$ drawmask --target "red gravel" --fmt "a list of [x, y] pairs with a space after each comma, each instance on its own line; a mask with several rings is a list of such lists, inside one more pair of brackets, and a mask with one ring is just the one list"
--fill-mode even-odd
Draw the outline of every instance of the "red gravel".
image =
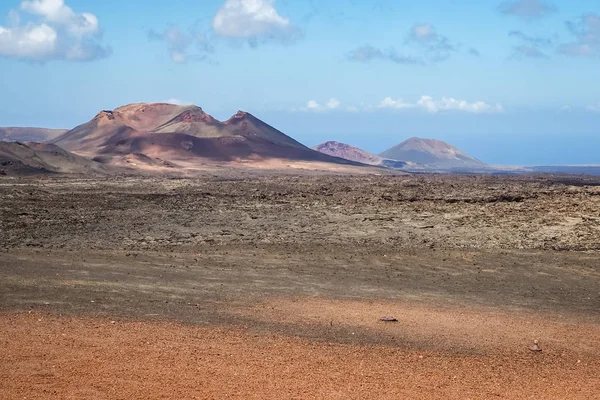
[[439, 399], [589, 399], [600, 398], [599, 358], [580, 361], [546, 353], [497, 354], [469, 356], [438, 352], [423, 352], [398, 348], [334, 344], [274, 335], [259, 335], [236, 329], [193, 327], [167, 323], [127, 322], [80, 318], [58, 317], [34, 314], [0, 314], [0, 399], [200, 399], [233, 398], [248, 399], [283, 398], [354, 399], [382, 398]]

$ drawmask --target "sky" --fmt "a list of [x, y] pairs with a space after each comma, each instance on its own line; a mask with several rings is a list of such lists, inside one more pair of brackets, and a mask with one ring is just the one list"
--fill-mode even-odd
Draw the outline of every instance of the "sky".
[[309, 146], [335, 139], [377, 153], [413, 136], [442, 139], [491, 164], [522, 165], [600, 164], [600, 51], [600, 2], [596, 0], [466, 0], [459, 2], [435, 0], [202, 0], [143, 1], [139, 0], [1, 0], [0, 11], [0, 126], [36, 126], [68, 129], [90, 120], [98, 111], [136, 102], [168, 102], [197, 105], [217, 118], [225, 120], [241, 108]]

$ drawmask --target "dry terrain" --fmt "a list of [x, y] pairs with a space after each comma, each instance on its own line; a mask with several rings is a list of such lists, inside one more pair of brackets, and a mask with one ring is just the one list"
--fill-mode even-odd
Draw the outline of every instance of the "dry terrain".
[[[195, 179], [43, 177], [0, 178], [0, 399], [128, 399], [230, 398], [401, 399], [600, 399], [600, 178], [557, 176], [299, 176], [237, 171], [212, 173]], [[538, 339], [542, 352], [528, 349]], [[397, 322], [379, 321], [389, 315]]]

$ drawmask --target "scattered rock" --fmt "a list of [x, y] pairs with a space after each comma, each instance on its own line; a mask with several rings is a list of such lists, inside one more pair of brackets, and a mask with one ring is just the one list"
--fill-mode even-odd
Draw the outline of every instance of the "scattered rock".
[[380, 318], [380, 321], [385, 322], [391, 323], [396, 322], [399, 320], [394, 317], [390, 316], [385, 316]]
[[435, 228], [435, 225], [431, 224], [422, 225], [418, 224], [411, 223], [409, 219], [407, 222], [408, 222], [407, 225], [413, 227], [417, 229], [431, 229]]
[[534, 344], [528, 348], [534, 352], [541, 352], [542, 350], [539, 344], [538, 340], [534, 340]]

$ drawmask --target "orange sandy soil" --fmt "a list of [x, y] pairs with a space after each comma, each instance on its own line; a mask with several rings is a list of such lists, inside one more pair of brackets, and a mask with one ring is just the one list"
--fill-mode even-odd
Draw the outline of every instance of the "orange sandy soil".
[[444, 351], [421, 350], [361, 344], [338, 344], [267, 333], [258, 333], [239, 327], [196, 327], [164, 322], [128, 322], [76, 317], [64, 317], [33, 313], [0, 313], [0, 399], [207, 399], [228, 398], [251, 399], [367, 399], [371, 398], [390, 399], [600, 399], [600, 364], [593, 347], [584, 352], [582, 359], [566, 350], [535, 353], [525, 350], [502, 350], [469, 354]]

